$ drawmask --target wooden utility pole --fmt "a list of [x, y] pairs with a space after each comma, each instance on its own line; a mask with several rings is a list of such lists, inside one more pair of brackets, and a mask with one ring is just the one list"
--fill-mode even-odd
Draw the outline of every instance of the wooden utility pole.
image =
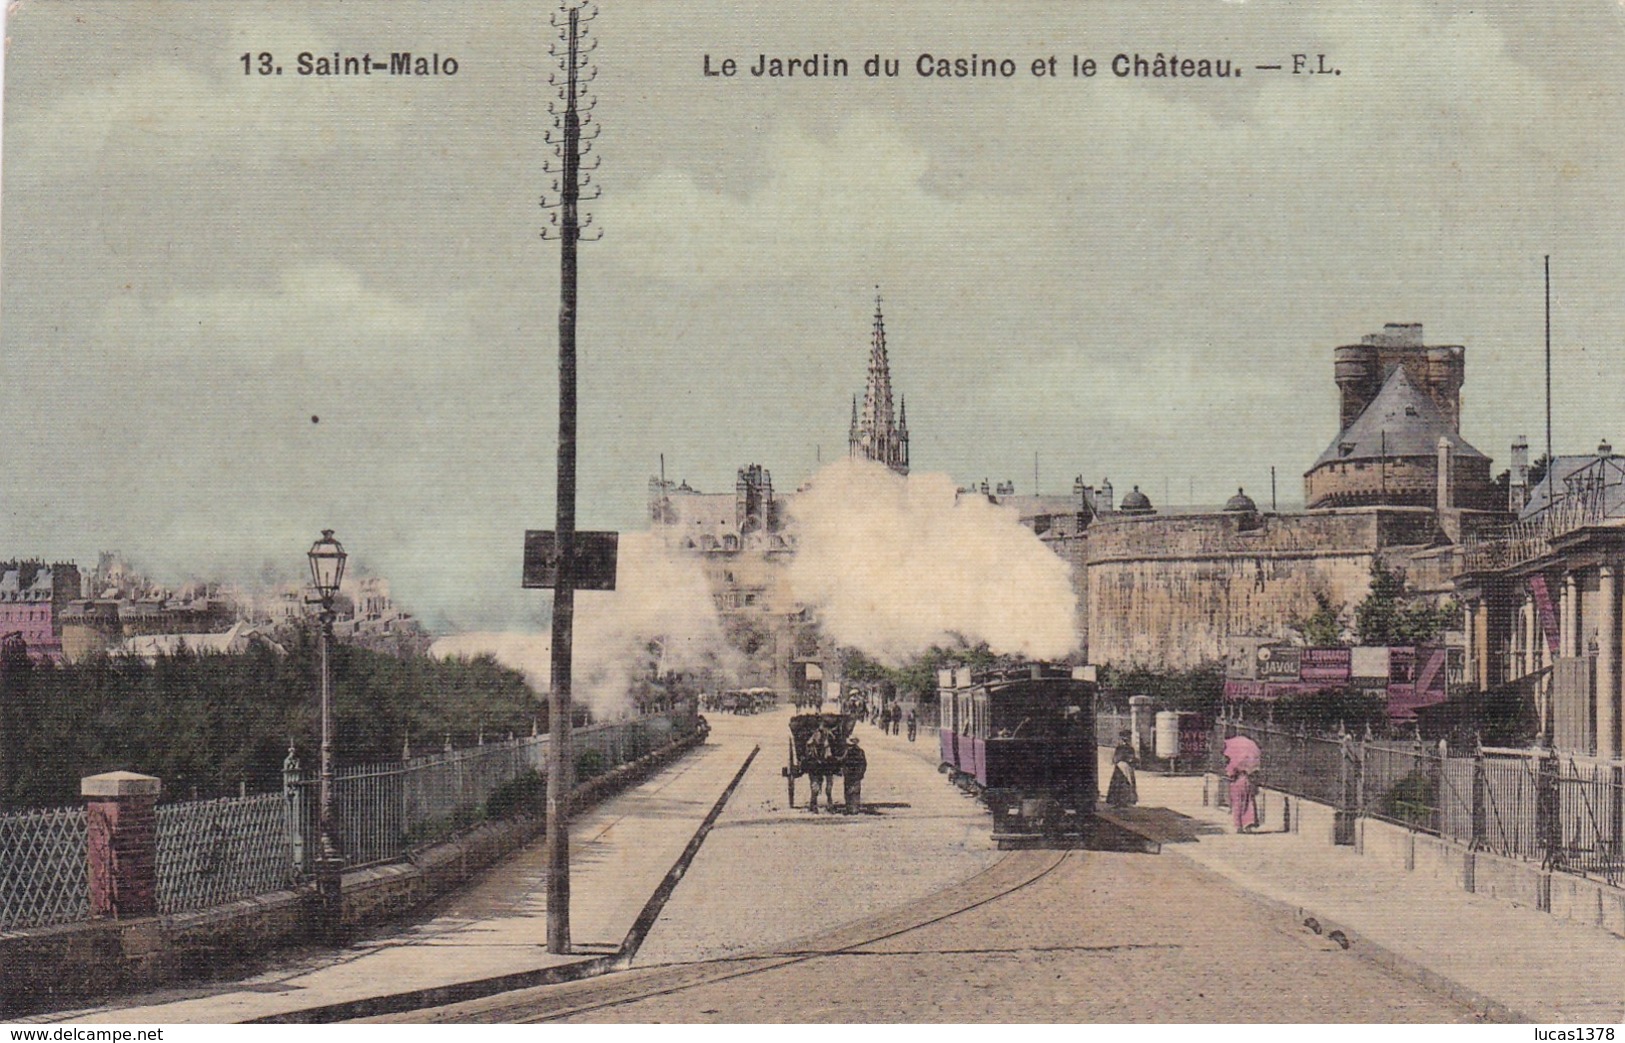
[[555, 228], [544, 231], [544, 238], [557, 238], [561, 245], [561, 298], [559, 316], [559, 416], [557, 462], [556, 545], [557, 561], [552, 618], [549, 699], [549, 731], [546, 809], [546, 840], [548, 857], [546, 950], [560, 955], [571, 951], [568, 823], [569, 799], [573, 787], [572, 694], [573, 613], [576, 584], [576, 389], [577, 247], [585, 223], [579, 213], [584, 177], [582, 157], [594, 135], [583, 136], [583, 95], [593, 76], [587, 60], [593, 46], [585, 41], [586, 24], [596, 14], [592, 8], [566, 0], [552, 20], [560, 35], [554, 49], [562, 67], [554, 79], [562, 104], [551, 106], [559, 136], [548, 135], [560, 164], [555, 197], [544, 198], [543, 207], [555, 208]]

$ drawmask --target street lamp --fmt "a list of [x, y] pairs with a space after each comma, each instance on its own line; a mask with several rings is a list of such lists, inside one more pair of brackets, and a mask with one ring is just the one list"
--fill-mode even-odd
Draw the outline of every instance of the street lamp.
[[313, 544], [308, 553], [316, 602], [321, 606], [318, 639], [320, 670], [320, 700], [321, 732], [318, 818], [319, 844], [315, 868], [317, 888], [322, 906], [324, 926], [330, 938], [336, 936], [342, 915], [342, 856], [334, 838], [333, 792], [334, 786], [333, 723], [329, 651], [333, 639], [334, 599], [340, 588], [347, 556], [331, 529], [323, 529], [321, 538]]

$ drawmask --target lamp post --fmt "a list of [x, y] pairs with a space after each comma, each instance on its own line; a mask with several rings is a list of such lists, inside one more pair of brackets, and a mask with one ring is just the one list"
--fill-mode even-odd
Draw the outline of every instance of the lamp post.
[[319, 848], [316, 859], [316, 884], [321, 903], [324, 930], [330, 940], [337, 936], [341, 918], [343, 858], [334, 837], [333, 793], [334, 785], [334, 765], [333, 722], [329, 652], [333, 639], [334, 599], [340, 588], [347, 556], [331, 529], [323, 529], [321, 538], [312, 545], [308, 553], [316, 604], [320, 604], [320, 625], [318, 633], [321, 732], [318, 811]]

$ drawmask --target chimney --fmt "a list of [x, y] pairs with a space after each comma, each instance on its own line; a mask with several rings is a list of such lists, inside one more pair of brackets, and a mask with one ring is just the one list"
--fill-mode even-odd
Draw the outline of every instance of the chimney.
[[1526, 436], [1522, 435], [1510, 447], [1510, 457], [1509, 496], [1508, 509], [1513, 513], [1520, 513], [1528, 503], [1530, 498], [1529, 479], [1530, 472], [1529, 447]]
[[1454, 477], [1452, 469], [1451, 446], [1449, 439], [1441, 435], [1437, 445], [1437, 494], [1436, 509], [1442, 515], [1453, 509], [1454, 489]]

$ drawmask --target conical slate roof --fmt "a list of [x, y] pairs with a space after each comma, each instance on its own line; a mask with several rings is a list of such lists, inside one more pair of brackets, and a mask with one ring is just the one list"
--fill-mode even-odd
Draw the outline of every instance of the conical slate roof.
[[1366, 408], [1330, 445], [1314, 463], [1316, 468], [1330, 462], [1387, 459], [1435, 455], [1440, 437], [1449, 440], [1453, 456], [1489, 459], [1464, 440], [1428, 395], [1414, 387], [1402, 366], [1396, 366], [1379, 393]]

